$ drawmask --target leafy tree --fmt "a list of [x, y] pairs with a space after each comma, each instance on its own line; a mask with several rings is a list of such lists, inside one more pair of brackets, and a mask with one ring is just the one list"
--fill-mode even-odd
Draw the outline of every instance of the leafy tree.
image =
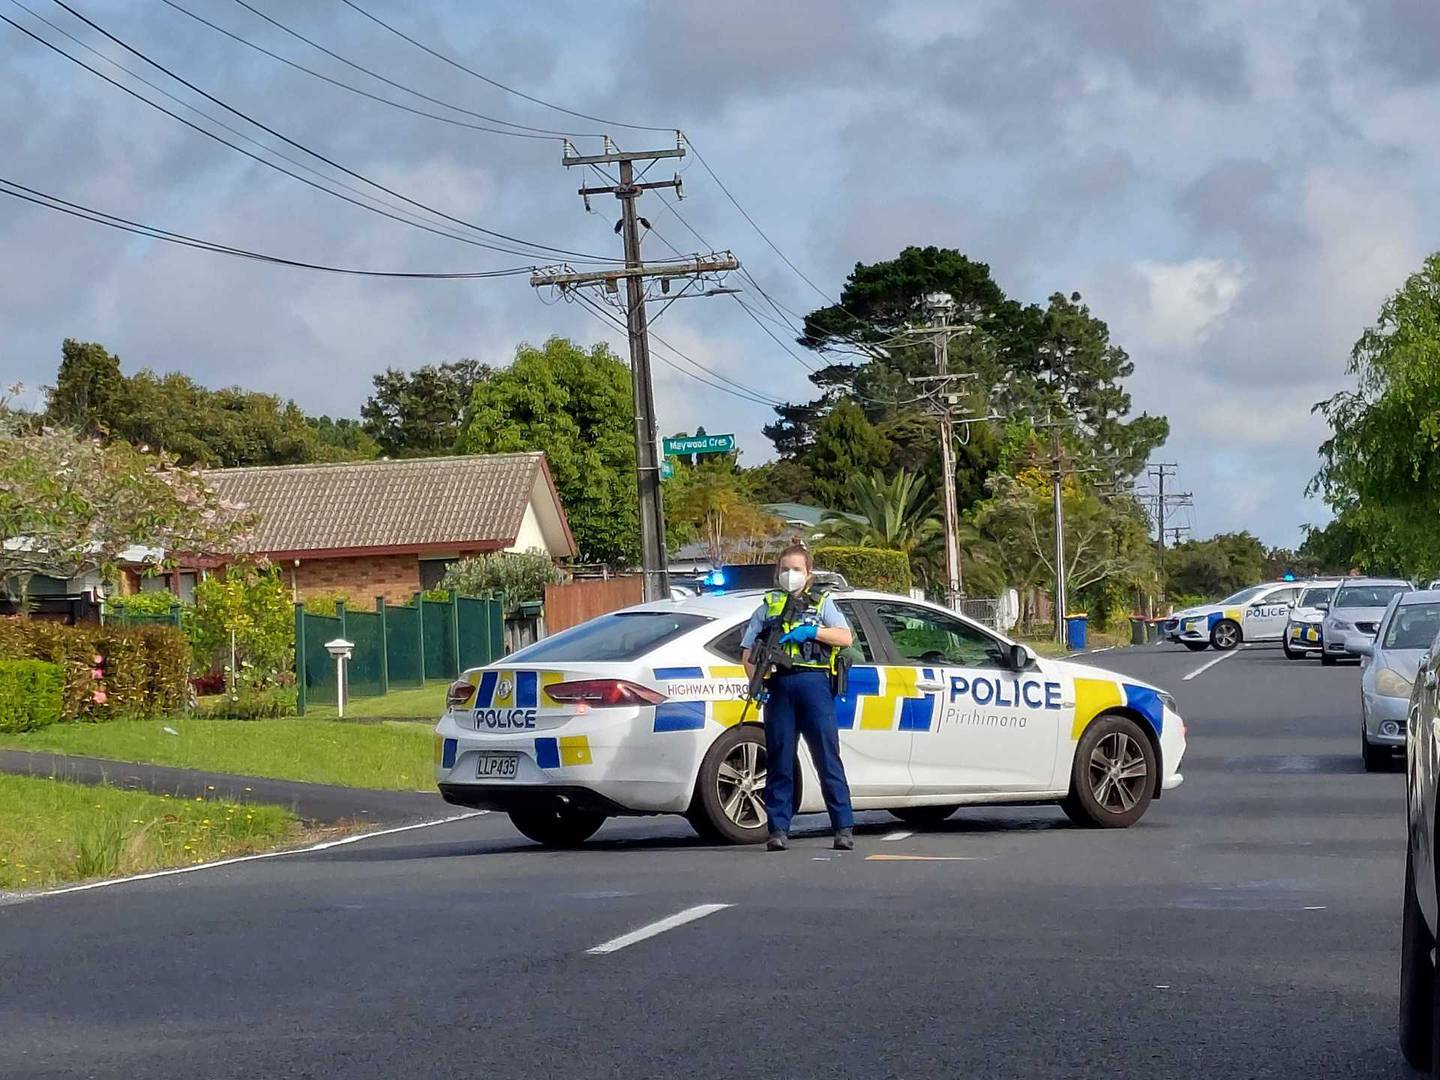
[[636, 493], [630, 368], [601, 343], [586, 351], [568, 340], [552, 337], [543, 347], [521, 346], [511, 367], [494, 372], [476, 385], [457, 447], [461, 453], [493, 453], [544, 450], [583, 560], [628, 566], [638, 559], [638, 502]]
[[111, 575], [122, 552], [134, 545], [163, 551], [161, 565], [173, 565], [178, 556], [226, 555], [243, 549], [254, 520], [239, 508], [220, 499], [195, 472], [177, 467], [171, 458], [143, 453], [123, 443], [106, 444], [53, 428], [42, 432], [0, 437], [0, 536], [8, 541], [0, 547], [0, 581], [17, 594], [24, 610], [32, 577], [37, 574], [65, 581], [93, 569]]
[[743, 475], [734, 470], [717, 467], [686, 468], [682, 466], [666, 488], [666, 516], [704, 544], [706, 555], [715, 565], [762, 561], [771, 549], [767, 543], [776, 533], [779, 522], [763, 510], [750, 493]]
[[1242, 531], [1238, 533], [1219, 534], [1207, 539], [1186, 541], [1165, 550], [1164, 567], [1167, 589], [1171, 595], [1195, 595], [1216, 598], [1229, 594], [1272, 577], [1270, 555], [1261, 541], [1250, 533]]
[[193, 638], [197, 662], [207, 671], [219, 666], [228, 667], [232, 640], [239, 670], [230, 672], [230, 689], [269, 683], [294, 669], [295, 619], [290, 590], [278, 569], [242, 562], [229, 565], [222, 575], [210, 575], [196, 585]]
[[1323, 527], [1305, 526], [1305, 534], [1297, 554], [1299, 559], [1318, 573], [1345, 574], [1352, 569], [1359, 569], [1369, 573], [1395, 573], [1395, 567], [1375, 565], [1364, 551], [1364, 537], [1349, 516], [1343, 513]]
[[385, 455], [395, 457], [416, 457], [441, 455], [453, 452], [465, 420], [465, 412], [476, 386], [492, 374], [489, 366], [473, 359], [463, 359], [452, 363], [423, 366], [410, 372], [389, 368], [373, 377], [374, 391], [361, 410], [365, 430]]
[[931, 553], [942, 539], [942, 525], [935, 513], [935, 498], [914, 474], [902, 471], [887, 481], [879, 471], [867, 475], [851, 476], [849, 500], [855, 511], [855, 516], [831, 513], [820, 522], [826, 543], [897, 550], [905, 553], [913, 568], [918, 558]]
[[851, 507], [850, 481], [853, 475], [868, 473], [884, 466], [888, 458], [888, 446], [856, 402], [846, 399], [835, 407], [819, 426], [809, 461], [815, 482], [815, 491], [824, 506], [844, 509]]
[[320, 460], [346, 461], [351, 460], [372, 460], [380, 456], [379, 444], [366, 432], [361, 421], [347, 418], [334, 419], [325, 415], [315, 417], [308, 417], [307, 421], [319, 445], [318, 455]]
[[521, 603], [543, 600], [546, 584], [559, 584], [565, 578], [550, 556], [542, 550], [532, 549], [523, 553], [493, 553], [464, 559], [449, 566], [438, 587], [449, 592], [476, 597], [492, 592], [500, 592], [506, 613], [515, 610]]
[[103, 346], [67, 338], [62, 342], [62, 358], [55, 385], [49, 392], [47, 421], [54, 425], [72, 428], [87, 436], [99, 436], [107, 433], [118, 418], [123, 415], [125, 378], [121, 371], [118, 357], [107, 352]]
[[752, 489], [757, 499], [763, 503], [779, 503], [784, 502], [809, 503], [815, 496], [815, 478], [809, 467], [801, 462], [782, 458], [745, 471]]
[[1330, 422], [1333, 435], [1320, 446], [1321, 467], [1309, 489], [1322, 495], [1357, 542], [1355, 552], [1363, 561], [1398, 563], [1427, 578], [1440, 571], [1440, 546], [1435, 543], [1435, 523], [1440, 513], [1440, 255], [1435, 253], [1382, 305], [1376, 324], [1365, 329], [1353, 348], [1347, 371], [1357, 380], [1355, 389], [1342, 391], [1314, 407]]

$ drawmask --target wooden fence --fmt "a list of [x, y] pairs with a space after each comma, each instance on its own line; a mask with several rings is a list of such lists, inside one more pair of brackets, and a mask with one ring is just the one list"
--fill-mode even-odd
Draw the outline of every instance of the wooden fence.
[[590, 619], [643, 601], [643, 581], [638, 575], [600, 580], [579, 581], [558, 585], [547, 585], [545, 590], [544, 615], [546, 632], [553, 634]]

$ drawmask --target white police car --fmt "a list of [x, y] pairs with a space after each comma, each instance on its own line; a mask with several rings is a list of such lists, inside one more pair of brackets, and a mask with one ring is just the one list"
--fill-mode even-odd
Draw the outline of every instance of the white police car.
[[1339, 582], [1335, 580], [1308, 580], [1290, 611], [1282, 640], [1284, 654], [1289, 659], [1303, 659], [1311, 652], [1323, 653], [1323, 623], [1330, 598]]
[[1221, 650], [1233, 649], [1244, 641], [1279, 641], [1283, 636], [1291, 607], [1305, 586], [1299, 582], [1278, 582], [1246, 588], [1215, 604], [1189, 609], [1179, 621], [1178, 640], [1188, 648], [1198, 651], [1212, 646]]
[[[443, 797], [454, 804], [507, 811], [520, 832], [544, 845], [572, 845], [586, 840], [611, 815], [683, 813], [702, 836], [738, 843], [761, 841], [766, 836], [764, 733], [754, 706], [747, 708], [739, 639], [762, 594], [752, 591], [643, 604], [593, 619], [519, 651], [497, 665], [467, 672], [450, 688], [447, 709], [436, 729], [436, 780]], [[835, 596], [855, 632], [847, 693], [837, 701], [843, 757], [856, 810], [885, 809], [908, 823], [939, 822], [964, 804], [1058, 802], [1076, 822], [1105, 827], [1128, 827], [1141, 817], [1153, 797], [1180, 785], [1186, 730], [1169, 695], [1151, 685], [1099, 669], [1043, 658], [946, 609], [900, 596], [847, 590]], [[807, 756], [801, 754], [800, 812], [822, 809], [819, 787]]]

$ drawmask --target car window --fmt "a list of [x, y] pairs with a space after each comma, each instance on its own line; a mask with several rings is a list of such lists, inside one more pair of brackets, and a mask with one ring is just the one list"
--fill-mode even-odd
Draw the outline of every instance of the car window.
[[1421, 650], [1429, 649], [1440, 631], [1440, 603], [1402, 605], [1395, 609], [1390, 620], [1383, 643], [1383, 648], [1402, 650], [1408, 649]]
[[1235, 593], [1219, 602], [1221, 604], [1228, 605], [1243, 604], [1256, 596], [1263, 590], [1264, 586], [1253, 586]]
[[917, 664], [939, 664], [971, 667], [1000, 666], [1005, 655], [1004, 646], [996, 639], [960, 619], [929, 609], [904, 604], [883, 602], [874, 604], [874, 610], [901, 658]]
[[[854, 663], [873, 663], [875, 656], [851, 601], [838, 601], [837, 605], [850, 624], [854, 639], [850, 647], [841, 651]], [[717, 637], [706, 646], [710, 651], [734, 663], [740, 663], [743, 653], [741, 642], [748, 622], [741, 622]]]
[[506, 657], [508, 663], [576, 661], [632, 661], [663, 644], [708, 622], [708, 618], [694, 614], [667, 612], [620, 612], [603, 615], [539, 641]]
[[1265, 595], [1256, 602], [1264, 606], [1287, 606], [1292, 604], [1300, 591], [1296, 588], [1279, 589]]
[[1334, 590], [1332, 586], [1307, 588], [1302, 594], [1297, 606], [1304, 607], [1314, 607], [1327, 602]]
[[1390, 584], [1388, 585], [1366, 585], [1342, 586], [1336, 594], [1333, 606], [1341, 608], [1368, 608], [1385, 607], [1397, 594], [1409, 591], [1404, 584]]

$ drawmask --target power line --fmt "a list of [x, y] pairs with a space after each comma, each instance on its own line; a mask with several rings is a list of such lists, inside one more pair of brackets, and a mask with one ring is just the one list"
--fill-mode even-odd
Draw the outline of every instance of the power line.
[[613, 261], [589, 254], [530, 241], [481, 226], [437, 209], [380, 183], [289, 137], [223, 101], [117, 37], [73, 8], [64, 0], [52, 0], [55, 4], [121, 48], [220, 107], [291, 146], [362, 182], [432, 214], [481, 233], [510, 243], [560, 255], [600, 261]]
[[529, 272], [533, 267], [523, 266], [491, 271], [442, 273], [428, 272], [373, 271], [295, 260], [213, 242], [146, 224], [60, 198], [0, 176], [0, 193], [61, 213], [130, 233], [182, 246], [295, 268], [358, 276], [411, 279], [458, 280], [484, 279], [518, 275]]
[[[517, 250], [464, 235], [428, 223], [405, 210], [393, 213], [351, 197], [290, 170], [244, 148], [180, 115], [89, 65], [79, 58], [1, 13], [0, 20], [126, 94], [167, 115], [195, 131], [273, 170], [297, 180], [306, 185], [368, 211], [416, 228], [468, 244], [517, 256], [535, 258], [534, 251]], [[148, 81], [96, 53], [121, 70], [206, 119], [289, 162], [373, 201], [392, 206], [347, 184], [342, 180], [328, 177], [282, 153], [268, 148], [199, 110], [185, 104]], [[9, 1], [94, 54], [94, 50], [16, 0]]]
[[633, 124], [601, 118], [557, 105], [498, 81], [425, 44], [370, 12], [352, 0], [342, 0], [346, 5], [391, 33], [439, 60], [496, 88], [546, 108], [581, 119], [612, 127], [617, 127], [640, 131], [674, 131], [674, 127], [663, 127]]
[[[526, 130], [514, 130], [472, 123], [414, 107], [374, 93], [323, 73], [275, 52], [203, 17], [173, 0], [161, 0], [168, 6], [195, 21], [240, 44], [315, 78], [360, 96], [412, 114], [471, 130], [507, 136], [544, 141], [564, 141], [562, 133], [542, 134]], [[241, 0], [236, 0], [249, 10], [255, 10]], [[275, 22], [263, 13], [257, 12], [263, 18]], [[493, 123], [504, 124], [503, 120], [492, 120]], [[446, 103], [440, 103], [449, 108], [456, 108]]]

